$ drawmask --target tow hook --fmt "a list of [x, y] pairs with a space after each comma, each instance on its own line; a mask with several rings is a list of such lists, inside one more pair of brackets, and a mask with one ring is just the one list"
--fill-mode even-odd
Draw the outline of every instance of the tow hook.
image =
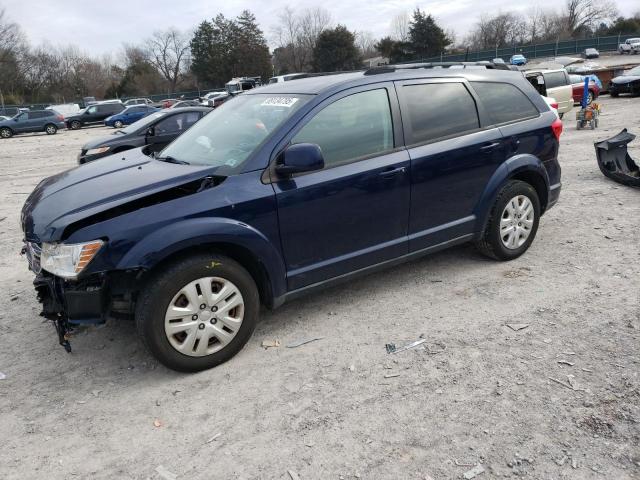
[[71, 329], [67, 320], [67, 319], [60, 315], [56, 320], [53, 321], [58, 335], [59, 343], [64, 348], [67, 353], [71, 353], [72, 349], [69, 340]]

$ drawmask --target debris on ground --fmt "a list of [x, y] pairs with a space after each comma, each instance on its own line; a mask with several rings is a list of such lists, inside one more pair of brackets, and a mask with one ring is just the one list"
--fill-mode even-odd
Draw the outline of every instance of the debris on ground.
[[6, 379], [6, 375], [4, 373], [0, 372], [0, 380], [2, 380]]
[[291, 480], [300, 480], [300, 478], [298, 474], [294, 471], [292, 470], [288, 470], [288, 474], [289, 474]]
[[156, 467], [156, 471], [163, 479], [168, 480], [175, 480], [177, 479], [177, 475], [173, 473], [163, 466], [161, 465], [160, 465]]
[[353, 364], [348, 367], [348, 368], [351, 372], [355, 371], [355, 364], [354, 366]]
[[395, 344], [386, 344], [385, 346], [387, 353], [392, 354], [398, 353], [407, 350], [414, 348], [426, 342], [428, 339], [420, 339], [404, 346], [397, 348]]
[[477, 477], [477, 476], [481, 474], [485, 471], [482, 465], [478, 463], [475, 467], [468, 471], [463, 474], [463, 478], [466, 480], [470, 480]]
[[560, 360], [556, 363], [561, 364], [562, 364], [570, 366], [574, 366], [575, 364], [566, 360]]
[[505, 325], [514, 331], [517, 331], [522, 330], [529, 327], [529, 324], [523, 323], [510, 323]]
[[155, 419], [153, 423], [155, 427], [160, 427], [162, 426], [162, 422], [158, 419]]
[[401, 376], [400, 375], [399, 373], [396, 373], [392, 374], [388, 374], [384, 375], [385, 380], [386, 379], [389, 378], [393, 378]]
[[218, 433], [208, 439], [205, 443], [207, 444], [211, 443], [221, 436], [222, 434], [223, 433]]
[[306, 339], [308, 340], [303, 340], [286, 345], [287, 348], [296, 348], [309, 343], [316, 341], [322, 340], [324, 337], [315, 337], [317, 338]]
[[280, 341], [276, 339], [277, 340], [263, 340], [261, 346], [266, 349], [271, 348], [275, 348], [280, 346]]

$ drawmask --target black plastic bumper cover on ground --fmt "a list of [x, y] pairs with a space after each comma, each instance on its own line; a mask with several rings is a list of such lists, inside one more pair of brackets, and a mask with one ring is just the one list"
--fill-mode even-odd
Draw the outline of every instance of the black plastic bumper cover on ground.
[[618, 134], [608, 139], [598, 142], [594, 144], [596, 151], [599, 168], [604, 175], [622, 184], [630, 186], [640, 187], [640, 168], [630, 156], [627, 150], [627, 145], [635, 139], [635, 135], [631, 134], [625, 128]]

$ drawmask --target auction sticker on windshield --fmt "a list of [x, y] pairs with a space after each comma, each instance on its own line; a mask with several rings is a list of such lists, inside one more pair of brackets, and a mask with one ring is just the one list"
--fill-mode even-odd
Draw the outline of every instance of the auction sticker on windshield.
[[261, 102], [261, 106], [289, 107], [292, 107], [298, 100], [298, 98], [292, 97], [270, 97]]

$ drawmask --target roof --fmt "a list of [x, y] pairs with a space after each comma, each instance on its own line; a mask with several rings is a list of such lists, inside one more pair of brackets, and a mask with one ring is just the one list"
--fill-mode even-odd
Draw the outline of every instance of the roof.
[[446, 78], [451, 77], [465, 78], [471, 81], [485, 80], [489, 79], [508, 82], [523, 76], [517, 71], [485, 68], [478, 65], [468, 66], [472, 68], [422, 68], [418, 65], [408, 67], [399, 65], [397, 70], [380, 68], [373, 74], [367, 74], [363, 71], [321, 75], [285, 82], [270, 84], [244, 92], [243, 95], [266, 94], [304, 94], [317, 95], [341, 86], [346, 88], [355, 86], [388, 81], [398, 81], [423, 78]]

